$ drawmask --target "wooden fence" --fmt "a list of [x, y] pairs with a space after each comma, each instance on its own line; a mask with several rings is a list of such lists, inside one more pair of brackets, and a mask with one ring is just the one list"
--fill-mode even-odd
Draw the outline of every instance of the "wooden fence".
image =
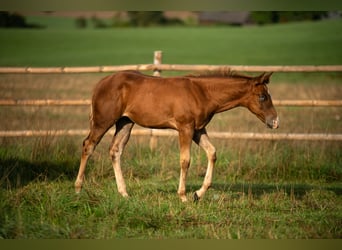
[[[162, 64], [162, 51], [155, 51], [154, 54], [153, 64], [126, 65], [116, 66], [75, 67], [54, 67], [44, 68], [22, 67], [0, 67], [0, 74], [28, 74], [75, 73], [90, 73], [113, 72], [125, 70], [153, 71], [153, 76], [160, 76], [161, 71], [225, 71], [229, 70], [251, 72], [324, 72], [342, 72], [342, 65], [306, 66], [252, 66], [230, 65], [191, 65], [169, 64]], [[342, 141], [342, 134], [313, 133], [307, 134], [279, 133], [250, 133], [212, 132], [208, 135], [213, 138], [230, 139], [246, 139], [269, 140], [319, 140]], [[69, 106], [90, 105], [91, 101], [87, 99], [85, 100], [53, 100], [49, 99], [43, 100], [24, 100], [6, 99], [0, 101], [0, 106]], [[0, 137], [48, 136], [49, 135], [57, 136], [68, 135], [72, 136], [77, 135], [86, 135], [89, 130], [35, 130], [13, 131], [0, 131]], [[335, 106], [342, 107], [342, 100], [273, 100], [274, 106], [299, 106], [303, 107], [314, 106], [323, 106], [328, 107]], [[150, 145], [153, 149], [156, 142], [156, 137], [163, 136], [174, 136], [178, 133], [168, 130], [142, 129], [133, 129], [132, 135], [146, 135], [151, 137]]]

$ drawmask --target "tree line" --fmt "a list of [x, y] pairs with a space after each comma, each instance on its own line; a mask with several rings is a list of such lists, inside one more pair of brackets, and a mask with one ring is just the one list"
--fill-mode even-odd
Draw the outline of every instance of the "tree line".
[[[82, 17], [75, 18], [75, 25], [79, 28], [85, 28], [89, 26], [89, 22], [94, 28], [124, 27], [139, 27], [162, 26], [167, 26], [178, 25], [182, 26], [193, 25], [202, 25], [198, 22], [187, 22], [178, 18], [166, 18], [163, 11], [128, 11], [125, 19], [120, 16], [114, 16], [111, 21], [105, 21], [95, 16], [89, 19]], [[312, 21], [319, 20], [329, 17], [329, 12], [325, 11], [255, 11], [250, 13], [248, 23], [260, 25], [275, 23], [282, 23], [287, 22], [308, 20]], [[31, 24], [27, 23], [26, 18], [18, 13], [12, 12], [0, 11], [0, 27], [36, 28], [43, 28], [43, 26], [38, 24]], [[341, 17], [341, 13], [337, 14]]]

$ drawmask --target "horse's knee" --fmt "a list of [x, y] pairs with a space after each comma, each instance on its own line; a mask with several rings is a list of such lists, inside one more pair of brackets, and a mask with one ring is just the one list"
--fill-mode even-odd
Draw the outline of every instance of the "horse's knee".
[[109, 153], [112, 160], [113, 161], [115, 161], [115, 159], [119, 158], [121, 154], [120, 151], [120, 147], [119, 149], [118, 145], [112, 145], [110, 148]]
[[180, 165], [183, 170], [187, 170], [189, 168], [190, 164], [190, 159], [188, 158], [182, 158], [180, 161]]
[[217, 158], [216, 153], [216, 149], [213, 147], [209, 149], [207, 153], [208, 157], [209, 160], [213, 162], [216, 162]]
[[88, 156], [92, 154], [94, 150], [95, 147], [93, 143], [92, 144], [88, 138], [84, 140], [83, 143], [83, 147], [82, 154], [86, 156]]

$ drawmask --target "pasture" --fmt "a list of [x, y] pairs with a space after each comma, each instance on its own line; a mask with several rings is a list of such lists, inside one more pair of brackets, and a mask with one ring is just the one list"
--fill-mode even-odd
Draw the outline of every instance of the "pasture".
[[206, 64], [261, 65], [301, 65], [309, 64], [314, 65], [341, 64], [342, 53], [340, 47], [342, 38], [338, 31], [342, 29], [342, 22], [337, 20], [312, 23], [308, 22], [273, 25], [261, 27], [191, 27], [187, 28], [181, 27], [176, 27], [93, 29], [82, 30], [62, 28], [52, 28], [44, 30], [30, 30], [2, 29], [0, 33], [0, 66], [78, 66], [140, 64], [152, 62], [151, 53], [156, 50], [163, 50], [165, 62], [172, 64]]
[[[223, 239], [270, 238], [274, 239], [305, 238], [342, 238], [342, 165], [341, 142], [327, 141], [291, 141], [229, 140], [213, 139], [218, 159], [214, 170], [213, 185], [199, 203], [181, 203], [176, 193], [179, 177], [178, 141], [176, 137], [159, 138], [157, 150], [150, 151], [148, 137], [132, 136], [122, 157], [122, 165], [130, 198], [126, 200], [118, 194], [108, 152], [111, 136], [105, 135], [87, 166], [85, 187], [79, 196], [75, 194], [73, 185], [78, 169], [81, 152], [82, 137], [62, 137], [48, 135], [43, 137], [21, 138], [0, 138], [0, 238], [86, 238], [107, 239], [111, 238], [172, 239], [188, 238]], [[164, 50], [164, 63], [223, 64], [342, 64], [340, 47], [342, 36], [336, 31], [341, 29], [341, 21], [292, 24], [275, 26], [232, 28], [167, 28], [92, 30], [49, 29], [45, 30], [0, 30], [1, 50], [0, 66], [65, 66], [127, 64], [147, 63], [152, 60], [152, 52], [157, 49]], [[0, 74], [0, 98], [33, 99], [88, 99], [95, 84], [105, 74], [74, 74], [24, 75]], [[88, 129], [89, 107], [10, 107], [0, 106], [0, 130], [49, 129]], [[273, 99], [319, 99], [340, 100], [342, 91], [342, 73], [281, 73], [273, 75], [269, 86]], [[276, 107], [280, 117], [280, 128], [272, 133], [342, 133], [341, 119], [341, 107]], [[215, 116], [208, 128], [208, 134], [213, 131], [256, 132], [270, 132], [256, 117], [242, 107]], [[206, 166], [206, 157], [202, 150], [193, 144], [192, 151], [192, 160], [187, 183], [188, 197], [201, 186]], [[180, 72], [163, 72], [163, 76]]]

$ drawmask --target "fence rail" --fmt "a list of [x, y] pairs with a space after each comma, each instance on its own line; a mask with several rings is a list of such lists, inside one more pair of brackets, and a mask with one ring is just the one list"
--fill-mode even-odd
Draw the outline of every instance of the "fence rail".
[[[162, 51], [155, 51], [154, 54], [153, 64], [122, 65], [114, 66], [75, 67], [0, 67], [0, 74], [41, 74], [64, 73], [92, 73], [113, 72], [125, 70], [152, 71], [154, 76], [160, 76], [160, 71], [225, 71], [229, 70], [251, 72], [313, 72], [342, 72], [342, 65], [323, 65], [315, 66], [311, 65], [301, 66], [283, 66], [279, 65], [271, 66], [253, 66], [231, 65], [193, 65], [171, 64], [162, 64]], [[212, 132], [208, 134], [213, 138], [232, 139], [280, 140], [319, 140], [342, 141], [342, 134], [332, 134], [312, 133], [308, 134], [278, 133], [252, 133]], [[50, 99], [40, 100], [23, 100], [8, 99], [4, 100], [0, 100], [0, 106], [82, 106], [91, 104], [91, 100], [86, 99], [82, 100], [54, 100]], [[89, 130], [24, 130], [22, 131], [0, 131], [0, 137], [19, 137], [42, 136], [86, 135]], [[342, 106], [342, 100], [273, 100], [275, 106], [297, 106], [306, 107], [310, 106], [314, 107], [321, 106]], [[132, 132], [133, 135], [151, 136], [150, 146], [153, 147], [154, 142], [154, 138], [161, 136], [174, 136], [178, 133], [169, 130], [141, 129], [134, 129]]]
[[0, 99], [0, 106], [88, 106], [92, 103], [90, 99], [75, 100], [70, 100], [50, 99], [31, 100], [27, 99], [23, 100], [9, 99]]
[[171, 64], [161, 64], [155, 63], [153, 64], [122, 65], [114, 66], [103, 66], [81, 67], [0, 67], [0, 74], [10, 73], [21, 74], [29, 73], [34, 74], [68, 73], [98, 73], [115, 72], [125, 70], [152, 71], [225, 71], [229, 69], [234, 71], [257, 72], [265, 71], [266, 72], [342, 72], [342, 65], [304, 65], [285, 66], [281, 65], [267, 66], [254, 66], [232, 65], [193, 65]]
[[[342, 134], [316, 133], [304, 134], [306, 133], [262, 133], [240, 132], [208, 132], [209, 138], [226, 139], [243, 139], [266, 140], [314, 140], [337, 141], [342, 141]], [[0, 131], [0, 137], [18, 137], [53, 136], [86, 136], [89, 132], [89, 130], [78, 129], [80, 130], [38, 130], [6, 131]], [[132, 129], [132, 135], [139, 136], [166, 137], [177, 136], [177, 132], [172, 130], [140, 129]], [[113, 135], [113, 131], [110, 131], [109, 134]]]
[[[27, 99], [23, 100], [9, 99], [0, 99], [0, 106], [89, 106], [92, 100], [88, 99], [71, 100], [49, 99], [31, 100]], [[276, 106], [287, 106], [310, 107], [314, 107], [323, 106], [321, 107], [329, 106], [342, 107], [342, 100], [273, 100], [273, 104]]]

